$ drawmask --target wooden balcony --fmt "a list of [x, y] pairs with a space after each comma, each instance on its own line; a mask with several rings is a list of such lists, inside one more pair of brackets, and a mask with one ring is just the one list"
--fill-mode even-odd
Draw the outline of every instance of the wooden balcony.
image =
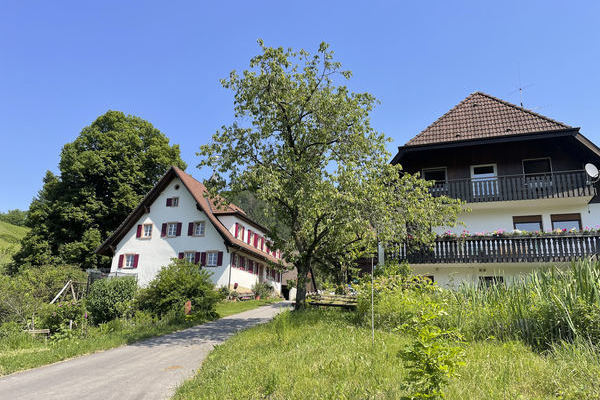
[[471, 179], [449, 180], [443, 183], [436, 183], [429, 191], [435, 196], [446, 196], [463, 200], [468, 203], [522, 200], [577, 197], [592, 196], [596, 193], [593, 185], [589, 182], [583, 169], [575, 171], [565, 171], [542, 174], [514, 175], [500, 176], [492, 178], [477, 178]]
[[392, 258], [414, 264], [474, 263], [508, 263], [531, 262], [568, 262], [579, 259], [600, 254], [600, 233], [582, 233], [580, 234], [548, 235], [533, 237], [520, 236], [504, 237], [485, 236], [477, 237], [460, 237], [438, 238], [427, 248], [402, 245], [388, 255]]

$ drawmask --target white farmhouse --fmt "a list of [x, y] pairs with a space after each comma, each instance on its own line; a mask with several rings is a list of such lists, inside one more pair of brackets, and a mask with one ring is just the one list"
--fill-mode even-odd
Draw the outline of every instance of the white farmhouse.
[[553, 265], [568, 265], [572, 260], [600, 254], [600, 205], [594, 177], [595, 167], [587, 165], [592, 174], [587, 175], [583, 168], [589, 163], [600, 167], [600, 149], [573, 127], [480, 92], [470, 95], [399, 149], [391, 163], [402, 165], [404, 170], [411, 173], [420, 173], [423, 178], [435, 182], [430, 192], [436, 196], [443, 195], [464, 200], [467, 210], [459, 216], [465, 225], [451, 228], [437, 227], [438, 238], [432, 248], [404, 245], [395, 257], [408, 260], [414, 270], [445, 286], [455, 286], [465, 281], [487, 285], [499, 282], [509, 282], [516, 276]]
[[281, 275], [279, 267], [283, 265], [280, 252], [270, 247], [265, 228], [250, 219], [242, 209], [233, 204], [223, 205], [208, 198], [208, 192], [204, 185], [180, 169], [172, 166], [155, 186], [109, 238], [98, 248], [97, 253], [112, 257], [111, 274], [123, 275], [127, 274], [136, 275], [140, 286], [147, 285], [157, 274], [161, 268], [169, 264], [173, 258], [186, 259], [209, 271], [216, 286], [234, 288], [241, 292], [249, 292], [256, 282], [270, 282], [277, 293], [281, 293]]

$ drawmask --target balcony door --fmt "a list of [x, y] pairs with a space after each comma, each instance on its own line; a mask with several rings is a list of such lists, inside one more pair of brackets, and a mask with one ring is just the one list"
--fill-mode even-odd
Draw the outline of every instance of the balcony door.
[[498, 189], [497, 164], [484, 164], [482, 165], [475, 165], [471, 166], [471, 176], [473, 196], [478, 197], [494, 196], [498, 194]]

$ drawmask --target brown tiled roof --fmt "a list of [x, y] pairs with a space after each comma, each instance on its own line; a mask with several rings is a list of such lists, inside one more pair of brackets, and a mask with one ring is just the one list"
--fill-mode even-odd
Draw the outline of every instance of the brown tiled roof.
[[405, 146], [412, 146], [432, 144], [515, 135], [571, 129], [572, 127], [518, 106], [481, 92], [476, 92], [471, 94], [416, 136], [407, 142]]
[[[279, 264], [285, 264], [285, 262], [270, 255], [236, 238], [221, 222], [216, 215], [229, 213], [238, 214], [246, 220], [251, 221], [244, 211], [239, 207], [231, 203], [227, 205], [223, 206], [221, 202], [209, 199], [207, 187], [200, 182], [176, 166], [172, 166], [148, 194], [144, 198], [141, 202], [106, 241], [95, 251], [100, 254], [109, 255], [111, 246], [115, 246], [144, 213], [146, 208], [150, 206], [166, 186], [176, 177], [178, 177], [194, 198], [196, 202], [225, 241], [227, 245], [237, 248], [257, 258]], [[218, 210], [216, 213], [212, 210]]]

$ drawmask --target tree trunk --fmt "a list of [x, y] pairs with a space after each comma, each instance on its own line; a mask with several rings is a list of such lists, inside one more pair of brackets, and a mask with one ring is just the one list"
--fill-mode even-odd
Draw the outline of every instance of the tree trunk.
[[308, 278], [308, 273], [310, 269], [310, 262], [303, 260], [297, 265], [298, 276], [297, 274], [297, 286], [296, 299], [295, 310], [301, 310], [306, 308], [306, 286]]

